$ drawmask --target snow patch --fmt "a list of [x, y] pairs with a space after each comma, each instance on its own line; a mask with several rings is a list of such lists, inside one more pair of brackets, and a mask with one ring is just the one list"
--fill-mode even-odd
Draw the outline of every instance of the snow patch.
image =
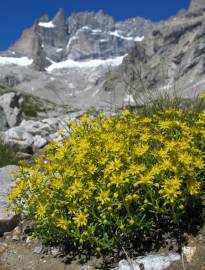
[[109, 39], [101, 39], [100, 42], [103, 43], [104, 43], [109, 41]]
[[73, 41], [79, 39], [75, 36], [74, 36], [70, 38], [67, 45], [67, 48], [68, 50], [71, 45]]
[[104, 60], [102, 59], [98, 59], [86, 61], [81, 62], [72, 60], [73, 59], [68, 59], [68, 60], [56, 63], [54, 63], [47, 68], [47, 72], [51, 72], [56, 69], [69, 68], [95, 68], [101, 66], [117, 66], [121, 64], [125, 56], [127, 56], [127, 53], [126, 55], [114, 58]]
[[57, 53], [62, 51], [64, 49], [60, 48], [57, 48], [56, 51]]
[[57, 62], [54, 62], [51, 58], [47, 57], [46, 58], [50, 63], [55, 64]]
[[100, 29], [92, 29], [92, 33], [94, 34], [98, 34], [102, 33], [102, 30]]
[[140, 37], [137, 37], [133, 40], [136, 42], [142, 42], [144, 40], [144, 36]]
[[48, 22], [40, 22], [37, 24], [41, 27], [48, 28], [55, 28], [56, 26], [52, 23], [54, 22], [50, 21]]
[[129, 41], [133, 41], [133, 38], [131, 37], [127, 37], [122, 35], [117, 31], [112, 31], [114, 32], [109, 32], [110, 35], [118, 37], [122, 39], [129, 40]]
[[134, 38], [129, 36], [129, 37], [124, 36], [119, 33], [118, 31], [113, 31], [115, 32], [109, 32], [110, 35], [115, 36], [122, 39], [130, 41], [140, 42], [144, 40], [144, 36], [140, 37], [138, 37]]
[[33, 59], [29, 59], [28, 57], [18, 57], [20, 58], [14, 57], [6, 57], [0, 56], [0, 65], [10, 65], [12, 64], [22, 66], [28, 66], [32, 64], [33, 63]]
[[91, 30], [91, 28], [87, 26], [84, 26], [80, 29], [85, 30]]

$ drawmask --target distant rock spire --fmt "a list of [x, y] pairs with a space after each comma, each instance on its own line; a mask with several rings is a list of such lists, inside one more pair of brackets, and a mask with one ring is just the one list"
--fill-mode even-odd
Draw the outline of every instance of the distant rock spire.
[[53, 21], [54, 25], [58, 26], [62, 26], [65, 25], [66, 19], [64, 10], [63, 10], [61, 7], [55, 16], [52, 21]]
[[201, 9], [205, 9], [205, 0], [191, 0], [189, 8], [189, 11], [192, 11]]
[[47, 14], [46, 14], [42, 16], [41, 17], [39, 20], [39, 22], [48, 22], [49, 20], [49, 18]]

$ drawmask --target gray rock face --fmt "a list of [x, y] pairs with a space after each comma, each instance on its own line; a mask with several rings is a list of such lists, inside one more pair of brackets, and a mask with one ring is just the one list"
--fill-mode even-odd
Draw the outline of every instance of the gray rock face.
[[9, 192], [11, 185], [14, 184], [15, 180], [13, 176], [17, 170], [18, 168], [17, 166], [11, 165], [1, 168], [0, 169], [0, 182], [1, 186], [0, 193], [0, 234], [13, 230], [17, 225], [19, 220], [19, 216], [11, 212], [12, 211], [5, 212], [5, 207], [9, 209], [10, 205], [8, 202], [6, 197]]
[[205, 9], [205, 0], [191, 0], [190, 6], [189, 7], [189, 11], [192, 11], [201, 9]]
[[0, 131], [6, 130], [8, 127], [7, 119], [4, 111], [2, 107], [0, 107]]
[[66, 18], [64, 11], [61, 8], [53, 19], [50, 22], [47, 15], [45, 15], [35, 22], [35, 23], [31, 28], [24, 31], [21, 38], [9, 49], [17, 54], [25, 55], [34, 59], [34, 63], [33, 67], [38, 70], [42, 70], [52, 62], [59, 62], [66, 59], [73, 59], [77, 60], [98, 58], [103, 59], [126, 54], [129, 49], [134, 45], [138, 36], [142, 36], [153, 29], [155, 23], [142, 18], [138, 18], [121, 22], [115, 22], [113, 18], [101, 11], [96, 13], [92, 12], [83, 12], [75, 13]]
[[205, 16], [205, 12], [200, 10], [193, 13], [187, 12], [183, 14], [180, 14], [157, 26], [154, 31], [145, 38], [143, 42], [136, 44], [131, 50], [128, 56], [119, 70], [118, 78], [122, 78], [110, 85], [110, 89], [115, 89], [119, 91], [120, 88], [126, 89], [128, 85], [132, 85], [131, 96], [136, 95], [138, 100], [145, 98], [145, 96], [154, 97], [160, 93], [168, 92], [171, 95], [178, 95], [184, 97], [195, 97], [202, 92], [204, 92], [205, 72], [205, 45], [204, 32], [205, 26], [204, 22]]
[[[8, 93], [1, 96], [0, 97], [0, 105], [4, 112], [1, 117], [5, 119], [4, 115], [6, 116], [6, 120], [9, 127], [12, 127], [18, 125], [20, 122], [20, 95], [18, 95], [14, 93]], [[1, 121], [2, 123], [2, 120]], [[5, 123], [4, 124], [5, 126]]]
[[[4, 54], [11, 57], [13, 52], [18, 57], [24, 55], [34, 59], [33, 65], [25, 67], [12, 65], [0, 66], [0, 80], [6, 84], [16, 85], [19, 89], [47, 99], [56, 103], [70, 105], [81, 110], [93, 106], [100, 108], [112, 104], [119, 106], [132, 102], [134, 95], [141, 98], [141, 93], [148, 89], [150, 94], [156, 96], [156, 91], [168, 91], [172, 94], [177, 91], [181, 95], [185, 97], [192, 97], [197, 93], [204, 91], [205, 74], [204, 53], [204, 27], [205, 13], [203, 9], [204, 1], [192, 0], [188, 11], [182, 10], [174, 17], [159, 23], [154, 23], [139, 17], [123, 21], [115, 22], [113, 18], [103, 12], [79, 12], [66, 17], [62, 9], [51, 21], [46, 14], [38, 20], [30, 29], [25, 31], [20, 39], [10, 49]], [[115, 67], [122, 62], [112, 66], [108, 60], [128, 55], [119, 70]], [[134, 85], [135, 93], [128, 93], [127, 85]], [[92, 60], [100, 61], [105, 59], [105, 62], [95, 66]], [[54, 65], [55, 69], [48, 69]], [[145, 40], [140, 39], [143, 35]], [[8, 77], [9, 73], [13, 77]], [[141, 74], [137, 74], [139, 70]]]

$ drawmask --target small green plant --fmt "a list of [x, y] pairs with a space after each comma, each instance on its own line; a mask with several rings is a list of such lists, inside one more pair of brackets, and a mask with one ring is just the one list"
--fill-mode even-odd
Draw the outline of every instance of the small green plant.
[[17, 148], [12, 145], [11, 145], [0, 140], [0, 167], [1, 167], [12, 164], [17, 164], [18, 160], [17, 155], [16, 157]]
[[78, 124], [73, 122], [69, 124], [70, 134], [61, 143], [53, 142], [48, 145], [32, 167], [25, 163], [19, 168], [19, 180], [13, 188], [9, 198], [15, 205], [16, 210], [24, 211], [29, 217], [35, 221], [35, 235], [46, 241], [67, 242], [75, 242], [97, 250], [111, 250], [127, 240], [132, 241], [133, 234], [150, 230], [156, 230], [165, 223], [177, 224], [181, 221], [187, 208], [191, 208], [195, 198], [202, 201], [203, 191], [203, 185], [201, 176], [204, 172], [205, 130], [205, 113], [185, 112], [174, 108], [157, 112], [149, 117], [125, 111], [121, 116], [109, 116], [99, 115], [95, 118], [84, 115]]

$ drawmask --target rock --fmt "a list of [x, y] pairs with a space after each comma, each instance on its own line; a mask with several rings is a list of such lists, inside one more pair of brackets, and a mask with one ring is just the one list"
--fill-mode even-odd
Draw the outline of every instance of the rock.
[[[7, 250], [8, 246], [6, 243], [1, 243], [0, 241], [0, 255], [1, 255]], [[0, 261], [1, 263], [1, 259]]]
[[196, 250], [196, 246], [185, 246], [187, 247], [183, 247], [182, 251], [188, 263], [190, 263], [192, 261], [194, 254], [195, 256]]
[[43, 246], [41, 242], [40, 244], [39, 244], [33, 248], [33, 252], [37, 254], [40, 254], [43, 250]]
[[0, 82], [1, 84], [9, 87], [13, 87], [17, 86], [20, 82], [19, 79], [14, 75], [16, 74], [6, 74], [6, 76], [1, 79]]
[[180, 255], [176, 254], [170, 254], [169, 256], [155, 255], [150, 255], [143, 257], [139, 257], [138, 259], [129, 261], [129, 263], [127, 260], [123, 260], [119, 262], [119, 266], [112, 270], [163, 270], [169, 267], [173, 262], [181, 260], [180, 259]]
[[27, 153], [32, 154], [32, 146], [34, 141], [33, 136], [20, 126], [16, 127], [14, 127], [8, 130], [3, 134], [5, 142], [17, 145], [18, 148], [20, 152], [24, 152]]
[[0, 192], [0, 234], [3, 234], [4, 232], [8, 232], [14, 229], [17, 225], [20, 220], [20, 215], [16, 214], [11, 211], [5, 212], [5, 208], [10, 208], [10, 205], [6, 197], [9, 192], [11, 185], [15, 182], [15, 178], [12, 175], [16, 173], [18, 166], [10, 165], [0, 169], [0, 183], [1, 187]]
[[[130, 84], [132, 97], [137, 97], [137, 99], [143, 103], [149, 100], [156, 98], [159, 94], [163, 94], [167, 93], [171, 96], [177, 96], [188, 98], [193, 98], [204, 91], [204, 84], [205, 78], [204, 76], [205, 66], [203, 62], [205, 52], [204, 45], [204, 21], [205, 11], [201, 10], [193, 15], [187, 13], [182, 16], [181, 14], [166, 21], [161, 23], [150, 33], [146, 37], [142, 42], [136, 44], [129, 52], [122, 65], [118, 68], [118, 72], [113, 75], [119, 79], [113, 81], [109, 87], [113, 93], [122, 91], [126, 92], [127, 86]], [[205, 7], [205, 0], [203, 4]]]
[[43, 139], [40, 135], [36, 135], [33, 140], [33, 146], [39, 149], [44, 147], [48, 142], [44, 137]]
[[31, 154], [22, 152], [17, 152], [16, 155], [17, 159], [21, 160], [25, 159], [26, 160], [31, 158], [33, 156]]
[[13, 127], [19, 124], [21, 120], [20, 117], [20, 111], [21, 113], [20, 106], [20, 101], [19, 103], [20, 97], [21, 96], [15, 93], [7, 93], [1, 96], [0, 97], [0, 105], [3, 109], [4, 113], [6, 116], [7, 122], [9, 127]]
[[205, 9], [205, 1], [203, 0], [191, 0], [190, 6], [189, 7], [189, 11], [200, 10], [201, 9]]
[[81, 267], [80, 270], [94, 270], [96, 268], [91, 267], [93, 266], [87, 265], [85, 265]]
[[5, 217], [4, 215], [3, 219], [0, 215], [0, 235], [3, 235], [4, 232], [8, 232], [13, 230], [18, 224], [20, 221], [21, 216], [18, 214], [10, 213], [9, 217]]
[[[10, 143], [17, 146], [19, 151], [18, 156], [20, 156], [24, 159], [25, 158], [30, 158], [30, 156], [34, 151], [35, 149], [39, 149], [47, 145], [50, 140], [56, 139], [54, 134], [61, 129], [66, 127], [67, 123], [66, 124], [67, 119], [65, 115], [64, 117], [60, 118], [50, 118], [44, 119], [40, 121], [28, 120], [23, 120], [19, 126], [11, 128], [4, 132], [2, 132], [2, 136], [5, 142]], [[74, 115], [78, 115], [76, 116], [83, 114], [79, 112]], [[65, 129], [65, 134], [67, 134], [66, 131]]]
[[33, 38], [33, 42], [35, 49], [36, 47], [35, 54], [33, 56], [33, 60], [34, 58], [32, 65], [33, 68], [38, 71], [45, 71], [45, 68], [49, 66], [50, 65], [50, 61], [47, 59], [46, 54], [42, 46], [42, 41], [40, 37], [41, 36], [36, 35], [34, 40]]
[[66, 19], [64, 10], [63, 10], [61, 7], [55, 16], [52, 21], [55, 26], [64, 26], [66, 23]]
[[7, 118], [5, 113], [2, 107], [0, 107], [0, 131], [4, 131], [4, 130], [8, 129], [8, 127]]
[[58, 245], [60, 246], [51, 247], [51, 255], [55, 257], [63, 256], [65, 253], [65, 246], [63, 245]]
[[12, 241], [19, 241], [21, 238], [21, 228], [18, 226], [13, 230], [12, 235]]

